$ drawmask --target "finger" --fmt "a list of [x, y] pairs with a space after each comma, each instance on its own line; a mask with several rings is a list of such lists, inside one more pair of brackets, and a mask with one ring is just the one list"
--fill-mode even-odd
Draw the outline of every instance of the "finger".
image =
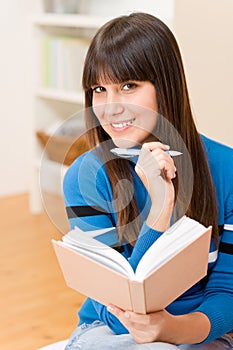
[[112, 314], [119, 319], [119, 321], [128, 329], [129, 333], [130, 331], [133, 326], [128, 315], [128, 311], [123, 311], [123, 310], [119, 308], [114, 305], [110, 304], [109, 306], [108, 304], [107, 310]]
[[155, 161], [164, 159], [168, 161], [171, 165], [174, 165], [174, 162], [171, 156], [161, 148], [155, 148], [152, 150], [150, 150], [146, 147], [145, 146], [141, 153], [141, 157], [139, 157], [142, 162], [146, 164], [146, 161], [149, 162], [153, 160]]
[[142, 145], [142, 149], [145, 149], [149, 151], [152, 151], [156, 149], [160, 149], [166, 151], [164, 150], [169, 150], [170, 148], [170, 146], [168, 145], [166, 145], [160, 142], [147, 142]]
[[[138, 315], [133, 312], [127, 310], [125, 311], [119, 308], [112, 304], [110, 304], [109, 306], [108, 304], [107, 310], [110, 312], [120, 320], [128, 329], [135, 326], [134, 323], [133, 319], [133, 315]], [[143, 316], [141, 315], [137, 314], [140, 316]], [[135, 319], [136, 320], [137, 320], [136, 316]], [[144, 323], [142, 322], [141, 322], [142, 324]]]
[[174, 173], [176, 172], [176, 169], [174, 161], [172, 157], [166, 152], [160, 149], [156, 149], [152, 151], [151, 150], [151, 154], [160, 167], [161, 170], [165, 170], [166, 171], [171, 170], [173, 174]]
[[161, 159], [157, 159], [151, 156], [150, 155], [151, 159], [147, 159], [145, 158], [141, 161], [137, 162], [136, 167], [135, 165], [135, 170], [137, 174], [140, 178], [146, 188], [148, 188], [150, 181], [154, 181], [157, 177], [161, 175], [161, 171], [163, 173], [166, 180], [171, 180], [176, 177], [176, 168], [170, 156], [168, 156], [168, 158], [161, 157]]
[[147, 325], [150, 324], [151, 320], [151, 315], [149, 314], [140, 314], [127, 310], [125, 311], [119, 308], [114, 305], [110, 304], [107, 308], [109, 312], [110, 312], [116, 316], [122, 323], [126, 323]]
[[168, 151], [170, 147], [159, 142], [151, 142], [149, 143], [144, 143], [142, 146], [139, 157], [144, 157], [156, 150], [159, 150], [164, 152], [164, 154], [167, 149]]
[[120, 317], [122, 313], [123, 315], [124, 311], [118, 307], [112, 304], [110, 304], [107, 306], [107, 310], [111, 313], [115, 315], [116, 317]]
[[107, 310], [115, 316], [125, 325], [129, 319], [129, 311], [125, 311], [116, 306], [112, 304], [110, 304], [107, 306]]
[[173, 159], [170, 157], [171, 156], [160, 149], [154, 149], [147, 157], [146, 155], [142, 161], [144, 165], [145, 165], [147, 170], [147, 175], [149, 170], [150, 172], [151, 170], [151, 175], [158, 175], [162, 171], [167, 179], [171, 179], [175, 177], [176, 175], [176, 168]]
[[172, 179], [176, 177], [176, 168], [174, 163], [171, 157], [170, 156], [166, 157], [162, 156], [159, 155], [156, 159], [157, 162], [160, 170], [163, 171], [164, 174], [166, 179]]

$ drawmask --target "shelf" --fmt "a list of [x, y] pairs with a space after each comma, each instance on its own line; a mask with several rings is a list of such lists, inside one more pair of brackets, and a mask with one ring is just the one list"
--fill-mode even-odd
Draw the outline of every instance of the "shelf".
[[35, 25], [44, 26], [64, 27], [85, 28], [96, 29], [98, 28], [110, 19], [110, 18], [103, 17], [91, 15], [69, 14], [41, 14], [33, 17], [33, 22]]
[[42, 88], [44, 87], [36, 89], [35, 94], [38, 97], [54, 100], [59, 101], [78, 104], [84, 105], [84, 95], [82, 92], [64, 91], [51, 88]]
[[[81, 67], [90, 41], [97, 29], [110, 19], [102, 16], [77, 14], [61, 14], [41, 13], [30, 17], [30, 19], [33, 35], [33, 53], [34, 67], [33, 74], [35, 74], [34, 87], [32, 93], [35, 111], [33, 127], [33, 135], [39, 129], [44, 130], [51, 126], [62, 123], [67, 120], [67, 116], [77, 117], [77, 122], [84, 126], [84, 118], [83, 114], [84, 106], [84, 93], [81, 89]], [[32, 187], [30, 192], [31, 204], [31, 211], [38, 214], [42, 209], [42, 202], [41, 193], [45, 203], [45, 196], [51, 194], [62, 197], [62, 184], [65, 173], [68, 167], [56, 162], [47, 159], [38, 143], [35, 142], [34, 156], [35, 162], [32, 166]], [[80, 40], [79, 50], [76, 58], [75, 43], [75, 39]], [[62, 63], [68, 63], [69, 70], [65, 68]], [[58, 60], [52, 60], [57, 54]], [[69, 45], [65, 45], [68, 38]], [[76, 80], [72, 80], [73, 75]]]
[[68, 166], [62, 164], [45, 158], [41, 158], [43, 159], [37, 160], [35, 162], [35, 166], [38, 172], [39, 176], [40, 187], [40, 191], [45, 192], [43, 191], [62, 196], [62, 185], [65, 174], [68, 168]]
[[69, 167], [70, 166], [65, 165], [49, 159], [45, 157], [41, 156], [41, 158], [34, 161], [34, 164], [37, 170], [40, 171], [42, 166], [42, 162], [52, 168], [58, 170], [58, 172], [60, 172], [62, 178], [63, 178], [66, 172]]

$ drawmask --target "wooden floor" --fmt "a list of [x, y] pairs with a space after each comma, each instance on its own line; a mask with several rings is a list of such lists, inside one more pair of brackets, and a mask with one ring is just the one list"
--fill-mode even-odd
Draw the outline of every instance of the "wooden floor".
[[46, 214], [34, 215], [30, 214], [28, 208], [28, 195], [20, 195], [13, 197], [0, 199], [0, 242], [1, 246], [0, 263], [1, 278], [0, 289], [0, 348], [6, 350], [35, 350], [47, 344], [63, 339], [68, 338], [78, 321], [76, 312], [85, 298], [66, 286], [59, 268], [51, 243], [51, 238], [60, 239], [61, 234], [50, 221]]

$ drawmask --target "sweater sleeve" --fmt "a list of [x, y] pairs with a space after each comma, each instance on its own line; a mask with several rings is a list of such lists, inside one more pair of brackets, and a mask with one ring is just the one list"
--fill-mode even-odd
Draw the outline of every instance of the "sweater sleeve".
[[211, 324], [211, 330], [204, 342], [208, 342], [217, 338], [227, 332], [233, 331], [233, 193], [231, 193], [227, 201], [225, 211], [225, 220], [223, 233], [220, 241], [218, 258], [215, 266], [211, 272], [206, 286], [204, 298], [200, 306], [194, 311], [200, 311], [207, 315]]
[[218, 220], [223, 229], [222, 233], [219, 237], [218, 257], [215, 265], [208, 275], [208, 280], [206, 285], [202, 302], [195, 310], [205, 313], [210, 320], [211, 326], [210, 333], [204, 342], [206, 343], [219, 337], [225, 333], [233, 331], [233, 244], [233, 149], [219, 143], [206, 139], [205, 143], [212, 175], [215, 187], [218, 204]]
[[111, 227], [115, 226], [115, 215], [112, 201], [110, 185], [104, 172], [102, 163], [92, 153], [88, 152], [77, 159], [69, 168], [65, 175], [63, 183], [63, 190], [66, 209], [70, 226], [72, 229], [76, 226], [80, 227], [81, 229], [85, 231]]

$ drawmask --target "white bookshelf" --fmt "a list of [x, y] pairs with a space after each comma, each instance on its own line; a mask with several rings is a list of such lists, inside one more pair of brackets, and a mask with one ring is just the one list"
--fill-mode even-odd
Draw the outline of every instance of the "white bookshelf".
[[[42, 84], [39, 76], [41, 68], [40, 58], [41, 54], [38, 50], [38, 41], [48, 38], [67, 38], [84, 40], [88, 43], [98, 28], [110, 18], [92, 15], [70, 14], [55, 14], [41, 13], [31, 18], [32, 32], [33, 64], [33, 79], [34, 83], [33, 92], [33, 132], [34, 138], [32, 180], [30, 195], [30, 210], [34, 213], [40, 213], [43, 208], [41, 198], [41, 187], [47, 192], [59, 195], [61, 194], [61, 182], [63, 178], [60, 165], [46, 159], [43, 155], [43, 151], [36, 137], [36, 130], [47, 130], [51, 125], [61, 124], [75, 114], [79, 115], [79, 111], [83, 110], [84, 99], [84, 95], [81, 88], [75, 90], [63, 88], [59, 88]], [[43, 179], [39, 184], [39, 180], [41, 173], [41, 159], [44, 163], [43, 166]], [[44, 175], [47, 168], [48, 176]], [[80, 73], [80, 86], [81, 84], [81, 70]], [[82, 118], [79, 125], [83, 124]]]

